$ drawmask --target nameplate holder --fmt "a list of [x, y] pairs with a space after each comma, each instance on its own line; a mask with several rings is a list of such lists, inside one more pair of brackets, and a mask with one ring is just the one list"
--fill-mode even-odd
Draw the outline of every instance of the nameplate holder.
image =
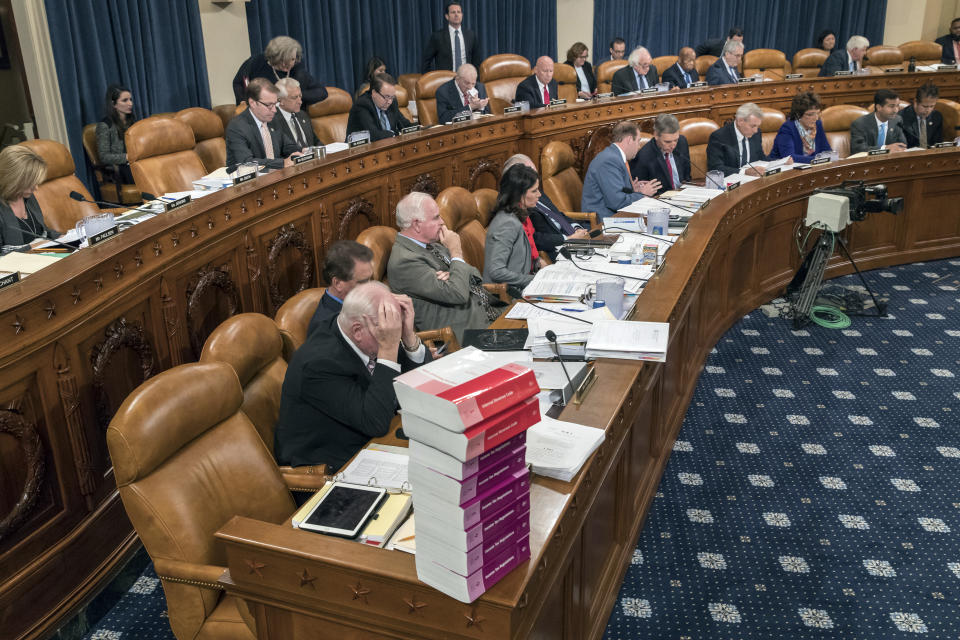
[[767, 176], [775, 175], [781, 172], [782, 168], [781, 167], [777, 167], [775, 168], [766, 170], [764, 173], [765, 178]]
[[757, 81], [755, 78], [751, 77], [741, 77], [737, 79], [738, 84], [753, 83]]
[[698, 82], [693, 82], [688, 85], [688, 88], [697, 88], [706, 87], [707, 83], [704, 81], [696, 81]]
[[549, 104], [548, 107], [554, 107], [563, 106], [567, 104], [567, 100], [565, 99], [552, 99]]
[[813, 166], [818, 165], [825, 164], [830, 162], [830, 158], [828, 157], [822, 157], [824, 158], [819, 158], [811, 160], [809, 164]]
[[950, 65], [941, 64], [937, 66], [937, 71], [954, 71], [958, 70], [958, 65], [954, 64]]
[[850, 76], [854, 75], [854, 72], [849, 70], [839, 70], [834, 73], [834, 76]]
[[797, 73], [790, 73], [785, 75], [785, 79], [800, 79], [804, 77], [803, 74]]
[[952, 141], [946, 141], [938, 143], [932, 145], [932, 148], [943, 148], [952, 147], [956, 146], [954, 142]]
[[868, 151], [868, 156], [870, 156], [885, 155], [890, 153], [890, 149], [875, 149], [877, 150], [872, 150]]
[[411, 125], [411, 126], [403, 128], [399, 132], [401, 136], [406, 135], [420, 131], [423, 127], [420, 125]]
[[362, 146], [370, 144], [370, 138], [361, 138], [359, 139], [348, 142], [348, 148], [353, 148]]
[[163, 211], [165, 212], [172, 211], [179, 208], [190, 204], [190, 196], [183, 196], [182, 198], [178, 198], [171, 202], [163, 202]]
[[897, 68], [888, 68], [883, 71], [886, 73], [902, 73], [906, 70], [905, 69], [901, 67]]
[[606, 99], [614, 97], [614, 96], [613, 92], [605, 92], [601, 93], [598, 93], [596, 96], [597, 99]]
[[297, 165], [313, 160], [315, 156], [312, 152], [308, 153], [302, 155], [293, 157], [293, 164]]
[[118, 226], [114, 226], [99, 233], [89, 236], [88, 241], [88, 246], [94, 246], [118, 235], [119, 231]]
[[233, 179], [233, 184], [237, 185], [254, 180], [257, 176], [257, 173], [255, 171], [251, 171], [251, 172], [244, 175], [239, 176]]
[[639, 94], [642, 95], [657, 93], [659, 93], [659, 89], [656, 87], [651, 87], [649, 88], [643, 89], [639, 91]]
[[504, 110], [504, 115], [506, 115], [514, 113], [518, 113], [522, 111], [522, 106], [516, 105], [518, 106], [514, 106], [506, 107]]
[[727, 192], [732, 191], [740, 187], [740, 182], [737, 182], [727, 185]]
[[7, 287], [19, 282], [21, 279], [21, 275], [19, 271], [17, 271], [4, 276], [0, 277], [0, 289]]
[[451, 121], [454, 124], [472, 120], [472, 117], [470, 114], [461, 114], [453, 117]]

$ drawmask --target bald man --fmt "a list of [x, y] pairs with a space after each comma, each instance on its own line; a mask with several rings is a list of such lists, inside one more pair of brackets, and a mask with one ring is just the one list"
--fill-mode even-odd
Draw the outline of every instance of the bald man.
[[670, 82], [672, 87], [683, 88], [687, 88], [691, 84], [700, 80], [695, 63], [696, 55], [694, 49], [690, 47], [683, 47], [679, 52], [678, 61], [665, 70], [661, 78], [663, 81]]
[[537, 60], [533, 75], [529, 76], [518, 85], [514, 102], [527, 101], [531, 109], [547, 106], [551, 100], [558, 99], [558, 89], [557, 82], [553, 80], [554, 68], [554, 62], [549, 56], [542, 56]]
[[439, 123], [449, 123], [459, 112], [467, 111], [490, 114], [489, 101], [484, 85], [477, 81], [477, 71], [474, 65], [467, 63], [459, 68], [455, 77], [438, 88], [435, 95]]

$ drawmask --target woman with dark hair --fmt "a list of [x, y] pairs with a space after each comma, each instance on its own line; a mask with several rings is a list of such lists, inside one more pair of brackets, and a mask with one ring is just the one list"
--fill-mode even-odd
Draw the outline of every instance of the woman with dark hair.
[[827, 52], [830, 53], [836, 49], [837, 39], [835, 32], [829, 29], [826, 29], [821, 31], [817, 37], [816, 44], [816, 48], [822, 49]]
[[355, 99], [368, 90], [373, 77], [379, 74], [386, 74], [387, 70], [386, 61], [378, 56], [372, 56], [367, 62], [365, 66], [365, 71], [359, 87], [356, 92]]
[[566, 55], [566, 59], [565, 64], [572, 66], [576, 72], [577, 80], [578, 97], [585, 99], [590, 99], [596, 91], [596, 79], [591, 64], [587, 61], [589, 50], [583, 42], [576, 42], [571, 46]]
[[819, 153], [832, 150], [825, 134], [820, 117], [822, 105], [817, 94], [812, 92], [802, 92], [793, 97], [789, 118], [780, 128], [775, 138], [769, 159], [792, 157], [795, 162], [808, 163]]
[[487, 229], [483, 278], [486, 283], [506, 283], [511, 297], [521, 297], [523, 288], [533, 279], [534, 273], [543, 265], [533, 239], [533, 226], [529, 218], [529, 209], [535, 207], [540, 196], [538, 175], [534, 170], [520, 163], [508, 169], [501, 178], [499, 193], [493, 209], [494, 215]]
[[97, 123], [96, 130], [97, 149], [100, 163], [107, 166], [116, 166], [120, 181], [125, 184], [135, 183], [127, 160], [124, 137], [126, 131], [136, 119], [133, 109], [132, 92], [121, 84], [113, 84], [108, 87], [105, 97], [104, 117], [102, 121]]

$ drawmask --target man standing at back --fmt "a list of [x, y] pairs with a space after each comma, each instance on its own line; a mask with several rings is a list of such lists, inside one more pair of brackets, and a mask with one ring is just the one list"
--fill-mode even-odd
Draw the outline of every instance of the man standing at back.
[[738, 27], [733, 27], [728, 32], [727, 39], [721, 38], [707, 40], [697, 45], [695, 52], [695, 56], [710, 55], [716, 57], [720, 57], [726, 44], [732, 41], [743, 43], [744, 37], [744, 33], [742, 28]]
[[549, 56], [541, 56], [537, 61], [533, 74], [522, 81], [517, 87], [514, 102], [527, 101], [531, 109], [547, 106], [550, 102], [558, 97], [558, 83], [553, 79], [554, 71], [554, 62]]
[[371, 280], [373, 273], [373, 252], [367, 247], [355, 241], [346, 240], [336, 242], [326, 251], [322, 272], [323, 279], [328, 283], [325, 291], [309, 324], [307, 333], [308, 337], [315, 330], [327, 324], [330, 318], [340, 313], [345, 296], [354, 288]]
[[248, 108], [230, 120], [225, 131], [226, 157], [226, 166], [232, 167], [244, 162], [256, 162], [272, 169], [292, 166], [293, 162], [290, 156], [300, 151], [294, 140], [285, 134], [275, 118], [279, 101], [279, 92], [274, 84], [263, 78], [253, 78], [246, 87], [247, 102]]
[[441, 70], [457, 71], [463, 63], [469, 63], [478, 68], [482, 61], [478, 40], [473, 31], [462, 27], [463, 12], [461, 4], [457, 2], [448, 2], [445, 7], [445, 18], [448, 26], [432, 33], [424, 51], [421, 68], [421, 73], [426, 73], [432, 69]]
[[589, 166], [583, 185], [581, 210], [585, 212], [596, 212], [600, 219], [613, 215], [633, 202], [645, 196], [651, 196], [659, 190], [661, 184], [656, 180], [645, 182], [632, 178], [628, 164], [636, 155], [640, 147], [639, 128], [635, 121], [622, 121], [615, 126], [612, 133], [612, 144], [594, 157]]

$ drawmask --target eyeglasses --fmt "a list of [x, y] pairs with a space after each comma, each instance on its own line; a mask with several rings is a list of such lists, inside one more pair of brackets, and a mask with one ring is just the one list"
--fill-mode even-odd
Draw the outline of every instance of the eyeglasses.
[[268, 103], [258, 100], [255, 99], [255, 101], [264, 107], [269, 110], [272, 110], [276, 108], [278, 104], [278, 102]]
[[583, 59], [583, 60], [587, 59], [588, 56], [587, 53], [577, 56], [577, 59]]
[[379, 96], [388, 102], [390, 102], [394, 100], [396, 96], [395, 95], [386, 95], [379, 91], [375, 91]]

